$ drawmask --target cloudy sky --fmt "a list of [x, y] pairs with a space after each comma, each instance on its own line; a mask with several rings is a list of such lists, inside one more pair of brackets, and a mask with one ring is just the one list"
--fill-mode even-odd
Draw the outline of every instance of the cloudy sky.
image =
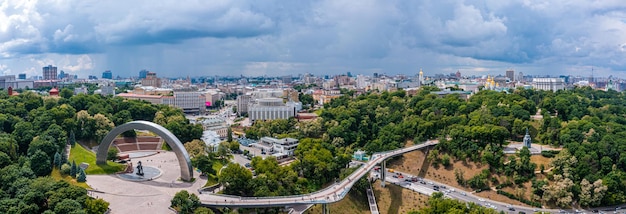
[[50, 64], [58, 66], [62, 70], [84, 77], [90, 74], [99, 75], [105, 70], [112, 70], [115, 76], [136, 76], [141, 68], [157, 72], [159, 76], [243, 75], [330, 74], [350, 72], [370, 75], [375, 72], [390, 74], [416, 74], [422, 67], [426, 74], [449, 73], [459, 70], [464, 74], [503, 74], [508, 67], [527, 74], [567, 74], [590, 76], [592, 67], [596, 76], [615, 76], [626, 78], [626, 5], [623, 0], [464, 0], [331, 0], [309, 1], [261, 0], [248, 1], [240, 0], [131, 0], [0, 0], [0, 74], [14, 74], [41, 75], [41, 67]]

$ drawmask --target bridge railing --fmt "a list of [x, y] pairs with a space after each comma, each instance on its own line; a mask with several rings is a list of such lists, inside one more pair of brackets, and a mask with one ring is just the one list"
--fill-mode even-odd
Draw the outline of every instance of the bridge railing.
[[[302, 201], [302, 197], [309, 197], [326, 191], [335, 188], [339, 187], [339, 184], [346, 182], [346, 179], [335, 183], [317, 191], [309, 193], [297, 195], [279, 196], [273, 196], [251, 197], [247, 197], [230, 195], [222, 194], [215, 194], [223, 197], [241, 200], [265, 200], [280, 199], [291, 198]], [[436, 144], [429, 141], [424, 142], [426, 143], [418, 144], [413, 147], [403, 148], [382, 152], [374, 153], [372, 157], [375, 155], [383, 155], [391, 153], [403, 154], [397, 151], [411, 150], [415, 150], [424, 147], [430, 146]], [[367, 165], [367, 163], [361, 165], [352, 173], [345, 178], [351, 177], [357, 174]], [[356, 181], [360, 180], [358, 178], [348, 181], [344, 187], [350, 190]], [[320, 202], [325, 203], [333, 200], [329, 200], [319, 199], [315, 200], [311, 199], [314, 202]], [[337, 194], [341, 197], [346, 196], [343, 194]], [[359, 177], [363, 176], [368, 173], [365, 173]], [[375, 166], [370, 166], [368, 167], [372, 168]]]
[[[344, 179], [344, 181], [335, 183], [317, 191], [309, 193], [297, 195], [279, 196], [266, 196], [258, 197], [238, 196], [222, 194], [215, 194], [224, 197], [242, 200], [267, 200], [276, 199], [293, 198], [297, 199], [299, 198], [311, 196], [335, 188], [340, 184], [345, 181]], [[366, 165], [361, 165], [358, 169], [348, 176], [349, 177], [356, 173], [364, 167]], [[346, 185], [346, 187], [350, 186], [350, 187], [354, 185], [355, 180], [350, 180], [352, 181], [348, 181], [348, 185]]]

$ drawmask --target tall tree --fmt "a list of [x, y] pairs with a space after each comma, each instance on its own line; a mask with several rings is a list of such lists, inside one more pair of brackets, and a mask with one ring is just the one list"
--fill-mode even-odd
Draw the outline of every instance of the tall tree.
[[219, 182], [225, 187], [224, 194], [231, 194], [245, 196], [249, 195], [248, 184], [252, 178], [252, 173], [247, 169], [243, 167], [238, 164], [228, 164], [221, 172], [218, 176]]
[[52, 165], [50, 159], [50, 157], [44, 152], [40, 150], [36, 150], [30, 157], [30, 165], [33, 172], [38, 176], [44, 176], [49, 175], [52, 170]]
[[195, 209], [196, 209], [201, 206], [199, 205], [201, 204], [199, 199], [195, 194], [191, 194], [185, 190], [184, 190], [177, 192], [171, 201], [171, 207], [173, 207], [179, 212], [177, 213], [186, 214], [193, 214]]

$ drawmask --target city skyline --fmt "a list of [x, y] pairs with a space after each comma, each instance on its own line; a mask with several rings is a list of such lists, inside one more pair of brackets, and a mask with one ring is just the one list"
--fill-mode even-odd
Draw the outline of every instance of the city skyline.
[[626, 13], [620, 1], [587, 2], [553, 1], [463, 1], [423, 2], [401, 1], [384, 2], [370, 1], [317, 1], [296, 3], [269, 1], [218, 1], [181, 4], [174, 1], [165, 1], [155, 4], [145, 1], [128, 2], [114, 1], [103, 2], [91, 1], [69, 1], [6, 1], [0, 7], [0, 74], [14, 74], [41, 75], [41, 68], [48, 65], [58, 66], [58, 70], [85, 77], [89, 75], [99, 76], [104, 70], [111, 70], [114, 76], [136, 76], [141, 69], [157, 72], [161, 76], [211, 76], [215, 75], [274, 76], [309, 73], [317, 75], [347, 73], [371, 75], [375, 72], [387, 74], [417, 74], [422, 67], [428, 75], [453, 73], [459, 70], [465, 75], [503, 74], [508, 68], [529, 75], [570, 75], [591, 76], [614, 76], [623, 78], [626, 73]]

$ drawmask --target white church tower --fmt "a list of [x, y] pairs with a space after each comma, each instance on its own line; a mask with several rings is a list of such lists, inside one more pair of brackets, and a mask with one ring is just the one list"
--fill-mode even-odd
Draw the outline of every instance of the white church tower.
[[531, 147], [531, 138], [529, 134], [528, 127], [526, 130], [526, 133], [523, 139], [523, 146], [527, 147], [529, 150]]

